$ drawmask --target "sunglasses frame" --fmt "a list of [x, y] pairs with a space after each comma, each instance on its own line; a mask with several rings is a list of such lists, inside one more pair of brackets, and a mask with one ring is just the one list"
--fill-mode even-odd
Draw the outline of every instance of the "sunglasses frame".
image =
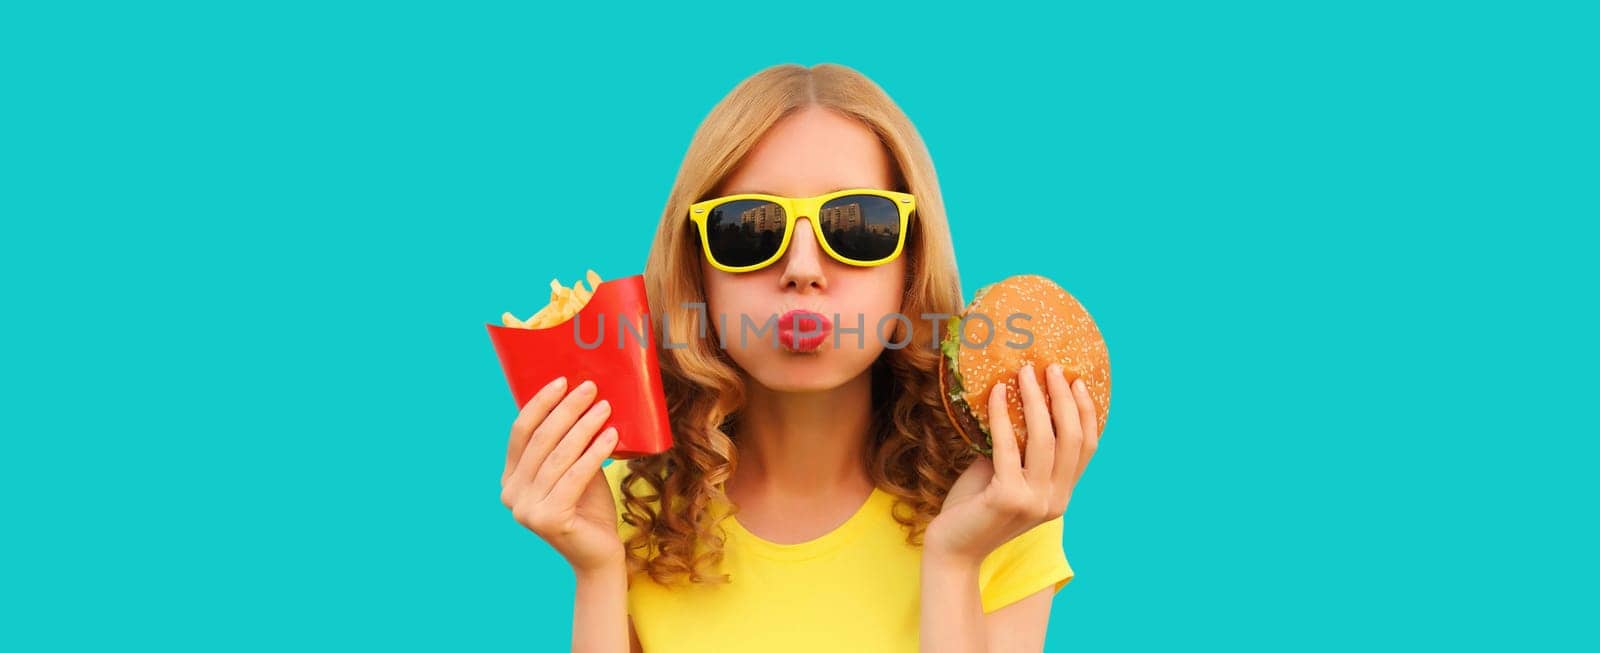
[[[697, 202], [690, 206], [689, 218], [698, 228], [704, 256], [712, 266], [722, 271], [735, 273], [755, 271], [771, 265], [785, 254], [794, 234], [797, 220], [802, 215], [808, 218], [819, 244], [830, 257], [845, 264], [861, 267], [872, 267], [890, 263], [899, 257], [905, 245], [909, 220], [916, 209], [915, 197], [909, 193], [869, 188], [853, 188], [840, 190], [812, 197], [796, 198], [768, 194], [750, 193], [725, 196]], [[865, 195], [885, 198], [893, 202], [898, 209], [900, 222], [897, 242], [893, 252], [881, 260], [865, 261], [848, 258], [835, 251], [823, 235], [821, 222], [817, 218], [823, 205], [832, 200], [849, 195]], [[744, 266], [731, 266], [720, 263], [710, 250], [706, 220], [712, 210], [723, 204], [742, 200], [759, 200], [771, 202], [784, 209], [786, 216], [783, 238], [774, 255], [764, 261]]]

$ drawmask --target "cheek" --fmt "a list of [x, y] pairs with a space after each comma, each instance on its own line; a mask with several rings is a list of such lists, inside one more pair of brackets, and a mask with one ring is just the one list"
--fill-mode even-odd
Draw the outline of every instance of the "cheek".
[[869, 278], [864, 280], [866, 286], [872, 288], [871, 292], [862, 293], [862, 296], [868, 298], [869, 306], [864, 307], [881, 314], [897, 312], [901, 309], [906, 288], [904, 258], [890, 264], [868, 269]]
[[[906, 289], [904, 257], [893, 263], [882, 266], [884, 277], [880, 281], [881, 286], [887, 290], [878, 297], [880, 315], [903, 313], [904, 295]], [[915, 315], [907, 315], [911, 324], [906, 324], [907, 320], [881, 319], [878, 323], [881, 329], [880, 337], [886, 342], [892, 339], [895, 328], [910, 326], [914, 328], [915, 321], [920, 318]]]
[[712, 315], [728, 306], [730, 301], [737, 301], [740, 293], [737, 288], [739, 281], [738, 277], [714, 268], [702, 259], [701, 266], [707, 309]]
[[[849, 298], [847, 305], [840, 307], [850, 314], [850, 323], [855, 324], [857, 313], [863, 318], [871, 334], [871, 327], [878, 324], [887, 317], [902, 311], [905, 287], [903, 266], [892, 264], [857, 271], [838, 289], [841, 296]], [[889, 319], [885, 331], [893, 328], [893, 321]], [[917, 316], [907, 316], [914, 320]]]
[[705, 282], [707, 311], [714, 324], [719, 314], [728, 315], [730, 320], [737, 320], [740, 314], [752, 314], [760, 310], [759, 274], [748, 274], [736, 275], [713, 269], [706, 273]]

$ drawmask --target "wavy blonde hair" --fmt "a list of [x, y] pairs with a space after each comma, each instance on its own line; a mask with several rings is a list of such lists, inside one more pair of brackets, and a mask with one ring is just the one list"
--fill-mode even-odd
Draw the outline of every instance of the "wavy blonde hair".
[[[622, 484], [623, 522], [635, 528], [625, 543], [630, 574], [644, 572], [660, 584], [728, 582], [730, 576], [711, 571], [722, 561], [726, 532], [711, 509], [714, 500], [730, 504], [723, 490], [739, 461], [734, 430], [746, 394], [738, 367], [710, 338], [699, 336], [701, 310], [684, 304], [705, 302], [698, 236], [686, 218], [689, 205], [712, 194], [774, 123], [800, 108], [819, 105], [858, 119], [878, 135], [893, 160], [898, 189], [916, 195], [918, 208], [908, 232], [906, 291], [900, 312], [910, 318], [913, 339], [902, 349], [886, 349], [872, 365], [873, 417], [867, 464], [872, 481], [895, 498], [894, 518], [905, 527], [909, 544], [920, 546], [928, 522], [937, 514], [947, 491], [975, 454], [956, 434], [944, 412], [937, 376], [940, 359], [927, 313], [957, 314], [964, 305], [949, 231], [931, 157], [910, 120], [878, 85], [848, 66], [783, 64], [767, 68], [742, 81], [710, 111], [693, 136], [667, 201], [644, 272], [652, 315], [665, 324], [661, 340], [675, 345], [659, 351], [675, 446], [663, 453], [629, 460]], [[898, 322], [890, 342], [905, 342], [905, 321]], [[648, 487], [636, 494], [639, 480]]]

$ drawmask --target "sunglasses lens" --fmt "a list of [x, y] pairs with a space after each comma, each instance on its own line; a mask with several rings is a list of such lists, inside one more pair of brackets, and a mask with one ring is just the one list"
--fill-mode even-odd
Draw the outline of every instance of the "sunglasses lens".
[[819, 212], [819, 223], [828, 244], [841, 256], [858, 261], [874, 262], [884, 260], [894, 253], [900, 241], [900, 212], [895, 202], [885, 197], [869, 195], [847, 195], [828, 201]]
[[722, 204], [710, 211], [705, 224], [709, 250], [716, 263], [732, 267], [750, 266], [768, 260], [779, 250], [787, 223], [784, 208], [774, 203], [762, 200], [737, 200]]

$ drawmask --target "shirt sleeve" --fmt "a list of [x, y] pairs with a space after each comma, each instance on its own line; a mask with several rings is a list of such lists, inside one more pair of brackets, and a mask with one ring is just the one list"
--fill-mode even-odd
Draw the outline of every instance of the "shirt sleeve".
[[979, 570], [980, 595], [983, 611], [989, 613], [1004, 607], [1048, 587], [1057, 592], [1073, 578], [1074, 574], [1067, 560], [1062, 542], [1064, 517], [1057, 517], [1017, 536], [994, 550], [981, 564]]

